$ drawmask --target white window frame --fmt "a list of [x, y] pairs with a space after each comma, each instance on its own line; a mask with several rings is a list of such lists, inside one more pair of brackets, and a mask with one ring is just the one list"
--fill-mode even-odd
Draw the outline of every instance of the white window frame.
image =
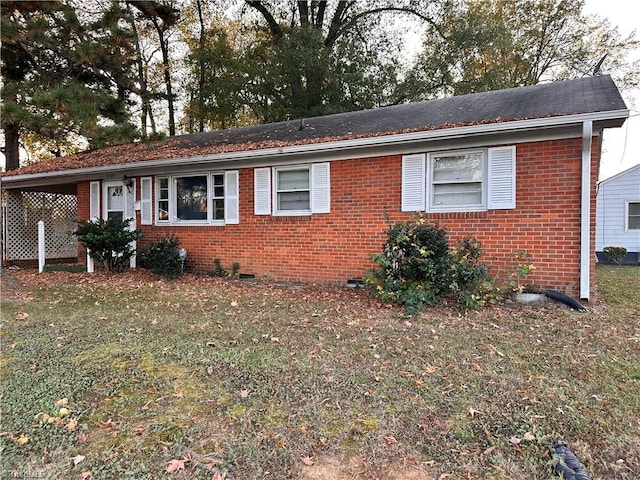
[[[229, 207], [227, 201], [231, 198], [237, 202], [237, 193], [234, 195], [227, 190], [228, 174], [233, 173], [237, 176], [237, 171], [215, 171], [213, 172], [193, 172], [178, 174], [157, 176], [155, 179], [155, 190], [156, 194], [154, 200], [155, 224], [159, 226], [166, 225], [202, 225], [221, 226], [232, 223], [237, 223], [237, 220], [233, 221], [226, 220]], [[191, 177], [206, 177], [207, 185], [207, 212], [206, 219], [198, 220], [182, 220], [177, 218], [177, 180], [181, 178], [188, 178]], [[214, 195], [214, 176], [223, 176], [224, 197], [220, 198], [225, 202], [225, 218], [221, 219], [214, 219], [213, 205]], [[166, 200], [160, 197], [160, 182], [166, 180], [168, 184], [168, 219], [163, 220], [160, 216], [160, 202]]]
[[[158, 176], [155, 180], [155, 190], [154, 209], [156, 224], [171, 224], [171, 178], [168, 176]], [[166, 211], [167, 215], [166, 219], [160, 215], [160, 201], [167, 202], [167, 207]], [[166, 190], [167, 198], [161, 197], [161, 193], [165, 191], [165, 188], [161, 188], [160, 184], [163, 180], [167, 182]]]
[[[448, 150], [429, 153], [427, 163], [427, 194], [426, 198], [427, 204], [427, 211], [432, 212], [468, 212], [487, 211], [487, 205], [488, 167], [488, 153], [486, 148], [480, 148], [476, 149], [456, 150]], [[435, 163], [435, 158], [442, 157], [449, 155], [466, 155], [464, 154], [479, 153], [482, 155], [482, 177], [480, 181], [460, 181], [440, 182], [441, 185], [447, 184], [466, 183], [480, 183], [481, 195], [481, 203], [477, 204], [445, 205], [436, 205], [434, 199], [435, 192], [433, 174]]]
[[629, 208], [630, 204], [640, 204], [640, 199], [636, 200], [626, 200], [625, 203], [625, 232], [636, 232], [636, 231], [640, 232], [640, 229], [630, 228], [629, 225]]
[[[517, 153], [515, 145], [505, 145], [496, 147], [439, 151], [435, 152], [429, 152], [429, 162], [426, 153], [402, 155], [401, 184], [401, 211], [406, 212], [426, 211], [436, 213], [459, 212], [466, 212], [516, 209], [516, 173]], [[433, 156], [481, 150], [485, 151], [482, 187], [482, 206], [477, 205], [469, 206], [432, 206], [432, 174]]]
[[[289, 216], [305, 216], [331, 213], [331, 198], [330, 161], [320, 163], [313, 163], [275, 166], [271, 167], [260, 167], [254, 169], [254, 215]], [[297, 210], [278, 210], [278, 196], [277, 185], [278, 173], [289, 170], [307, 170], [309, 177], [309, 209]]]
[[[272, 202], [275, 216], [303, 216], [312, 214], [312, 184], [311, 165], [287, 165], [289, 166], [274, 167], [272, 176], [273, 180], [273, 197]], [[293, 171], [301, 171], [306, 170], [308, 177], [308, 189], [292, 190], [278, 190], [278, 180], [280, 172]], [[279, 209], [278, 195], [281, 193], [289, 193], [293, 191], [309, 192], [309, 209], [291, 210], [283, 210]]]

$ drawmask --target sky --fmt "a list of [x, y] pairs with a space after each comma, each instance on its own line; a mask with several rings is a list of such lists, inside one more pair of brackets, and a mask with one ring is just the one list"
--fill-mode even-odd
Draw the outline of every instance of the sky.
[[[630, 117], [621, 128], [604, 130], [603, 147], [599, 180], [603, 180], [640, 163], [640, 88], [632, 92], [624, 92], [623, 97], [630, 111]], [[611, 24], [618, 27], [622, 36], [626, 36], [634, 30], [640, 37], [640, 23], [636, 14], [638, 5], [637, 0], [585, 0], [584, 13], [597, 15], [608, 19]], [[640, 48], [633, 56], [632, 60], [640, 60]], [[0, 169], [4, 168], [4, 155], [0, 154]], [[606, 74], [606, 61], [603, 69]]]
[[[640, 163], [640, 89], [636, 89], [634, 92], [624, 93], [623, 97], [630, 111], [630, 117], [621, 128], [613, 129], [606, 129], [603, 138], [603, 148], [599, 180], [603, 180]], [[585, 14], [596, 14], [601, 17], [608, 19], [611, 24], [618, 27], [622, 36], [626, 36], [634, 30], [640, 35], [640, 22], [636, 13], [638, 5], [637, 0], [586, 0], [584, 10]], [[633, 56], [633, 60], [640, 60], [640, 49]], [[604, 68], [606, 74], [606, 61]]]

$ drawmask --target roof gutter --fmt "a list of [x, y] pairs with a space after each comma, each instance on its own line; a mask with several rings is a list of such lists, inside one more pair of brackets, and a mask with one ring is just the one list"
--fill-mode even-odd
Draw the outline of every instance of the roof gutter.
[[30, 174], [3, 176], [2, 183], [10, 187], [31, 186], [58, 183], [61, 177], [89, 177], [97, 174], [122, 173], [129, 170], [174, 167], [231, 161], [249, 160], [257, 162], [275, 157], [305, 155], [316, 153], [325, 153], [364, 150], [382, 147], [397, 147], [437, 140], [447, 140], [465, 137], [546, 129], [571, 125], [580, 125], [586, 122], [623, 122], [629, 115], [629, 110], [615, 110], [609, 111], [501, 122], [388, 135], [287, 146], [263, 149], [221, 153], [201, 156], [180, 157], [93, 167], [80, 168]]

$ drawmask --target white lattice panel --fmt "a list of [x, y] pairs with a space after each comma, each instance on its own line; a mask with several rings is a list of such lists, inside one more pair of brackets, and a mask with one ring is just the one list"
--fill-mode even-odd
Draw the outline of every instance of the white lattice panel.
[[43, 220], [45, 228], [45, 255], [47, 259], [77, 257], [78, 253], [77, 238], [70, 233], [77, 227], [77, 198], [73, 195], [58, 194], [42, 192], [23, 192], [7, 191], [7, 206], [5, 220], [7, 222], [6, 255], [7, 260], [34, 260], [38, 258], [38, 221]]

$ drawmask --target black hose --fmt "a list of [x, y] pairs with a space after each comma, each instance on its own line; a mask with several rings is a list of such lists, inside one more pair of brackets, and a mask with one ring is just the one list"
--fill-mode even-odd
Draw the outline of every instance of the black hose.
[[565, 480], [591, 480], [591, 479], [584, 467], [579, 461], [568, 446], [564, 443], [554, 443], [553, 448], [558, 458], [558, 459], [554, 467], [555, 472]]
[[546, 296], [552, 299], [562, 302], [576, 310], [586, 310], [586, 308], [579, 302], [573, 298], [559, 292], [553, 290], [549, 290], [546, 292]]

